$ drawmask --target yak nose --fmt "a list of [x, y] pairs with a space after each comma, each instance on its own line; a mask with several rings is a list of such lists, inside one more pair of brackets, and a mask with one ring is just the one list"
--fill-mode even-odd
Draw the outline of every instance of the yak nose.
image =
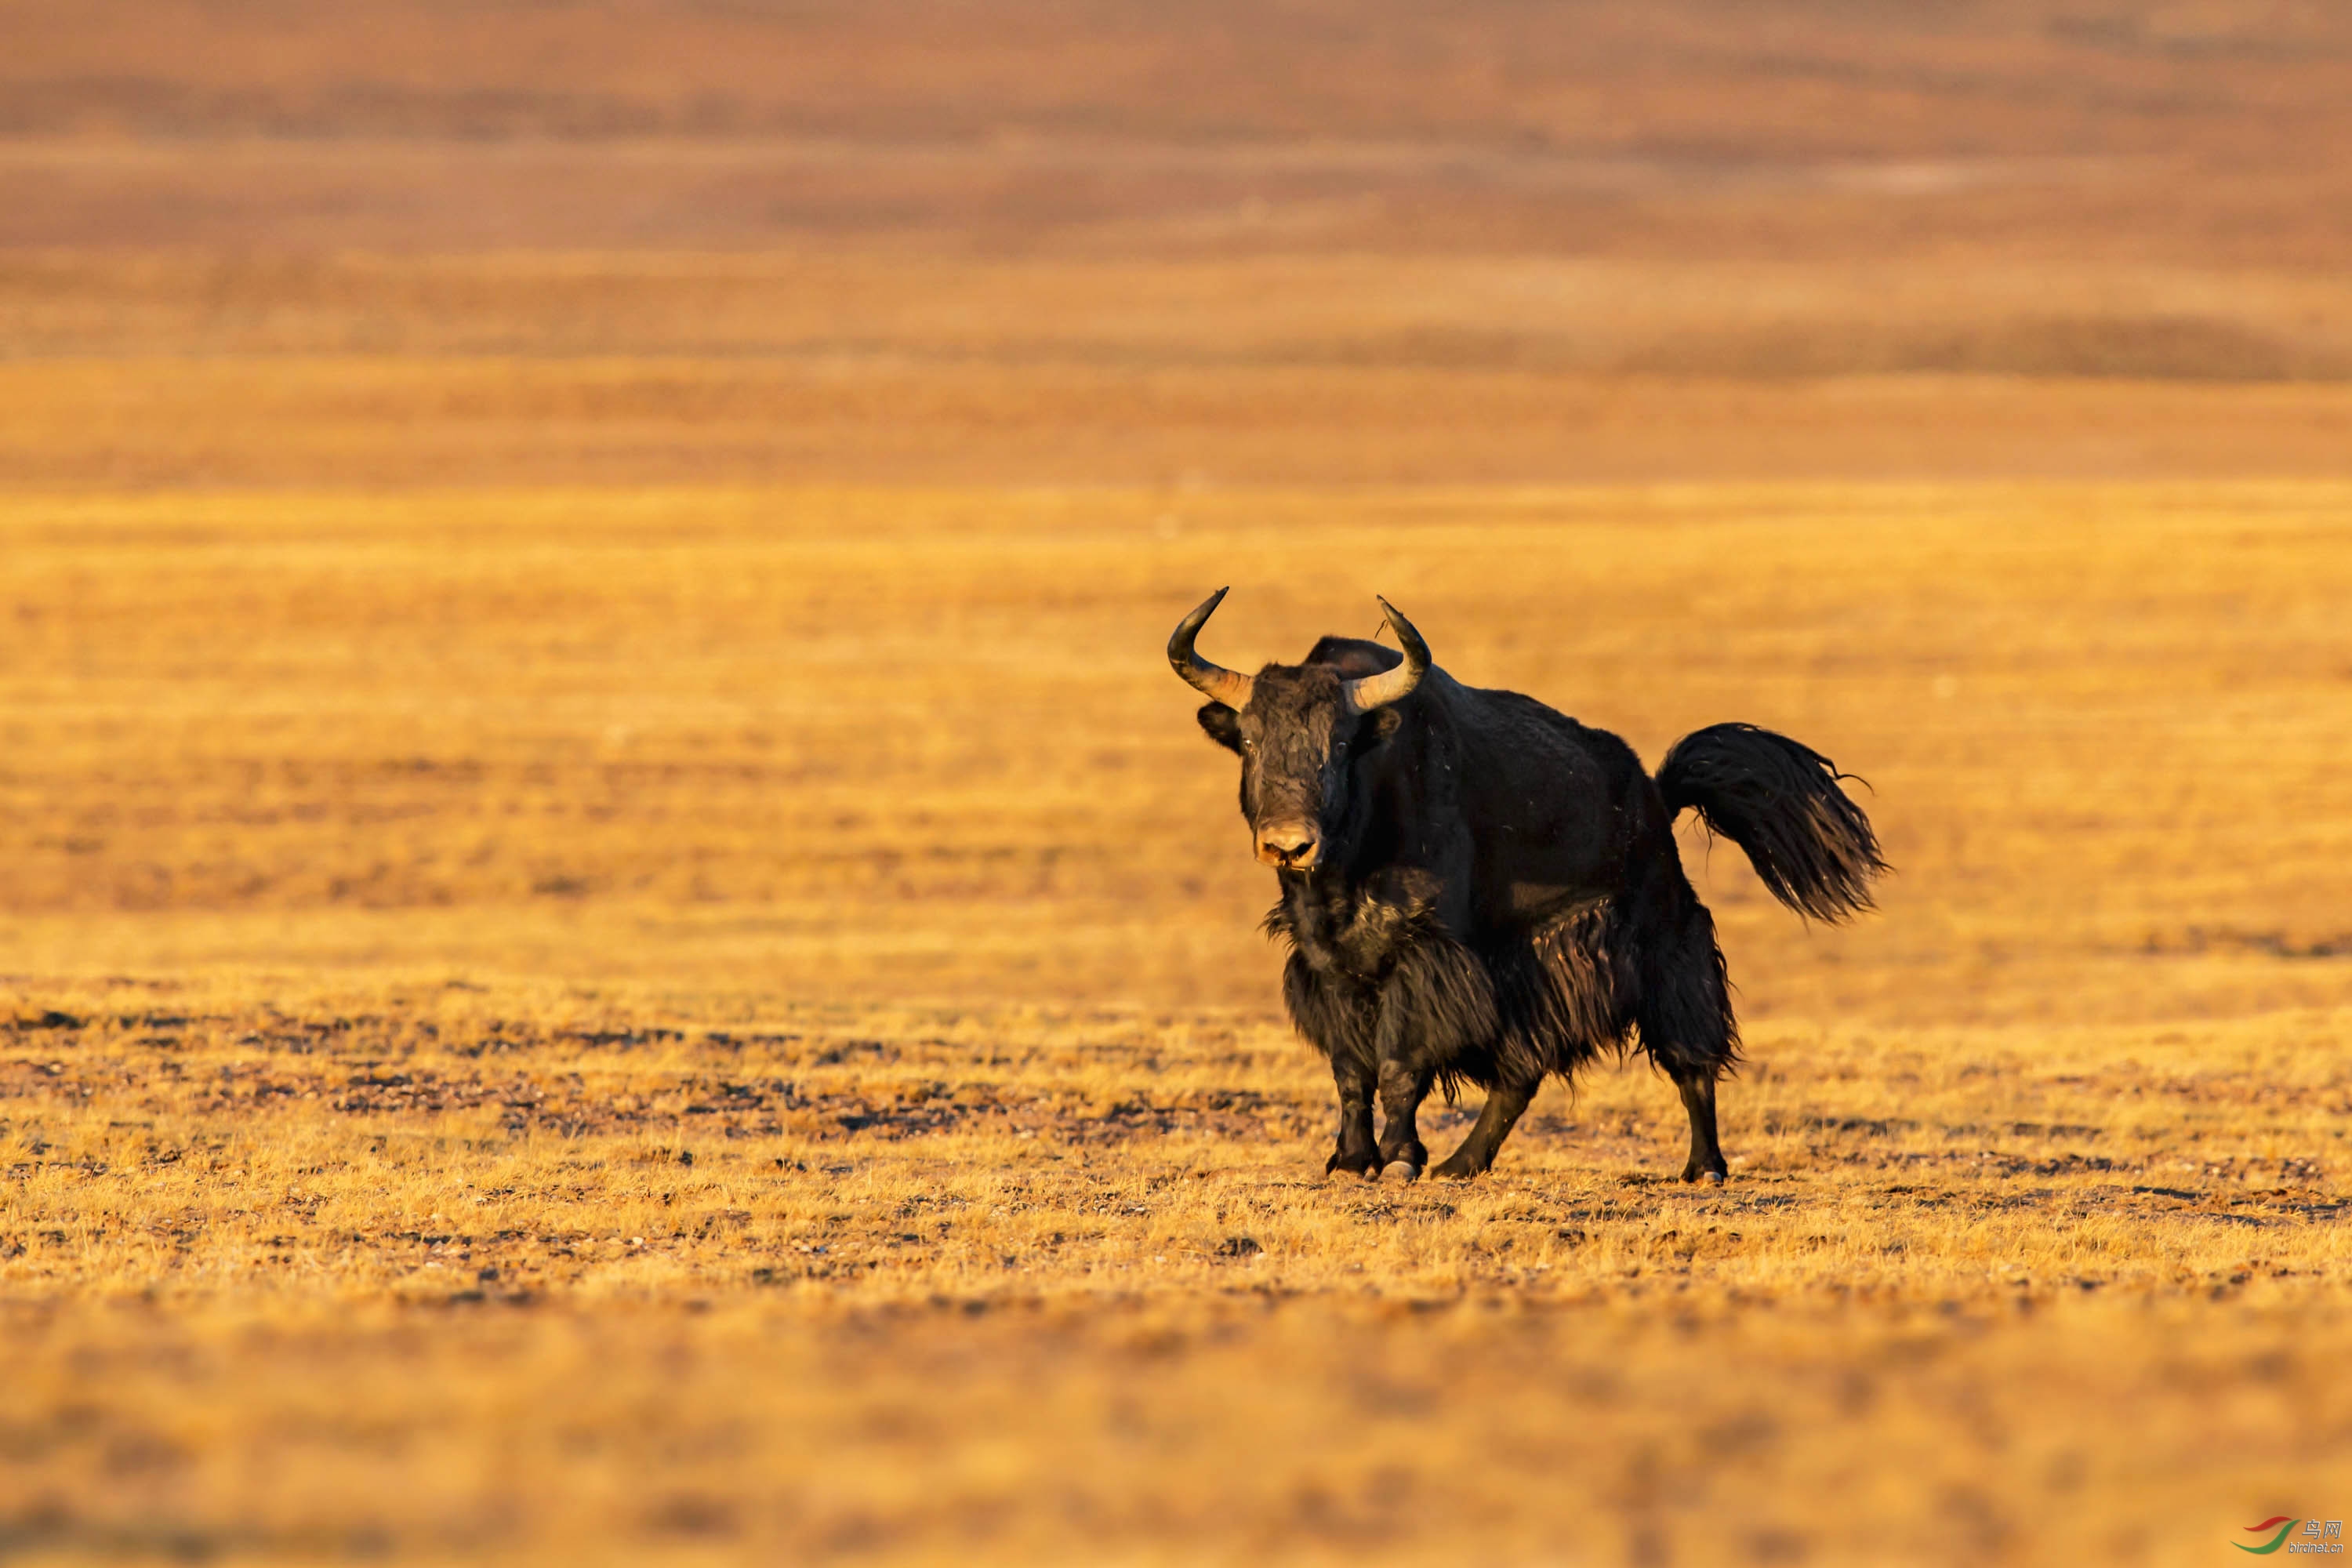
[[1279, 868], [1306, 869], [1313, 866], [1319, 847], [1316, 831], [1310, 825], [1298, 822], [1270, 823], [1259, 828], [1256, 837], [1256, 857], [1265, 864]]

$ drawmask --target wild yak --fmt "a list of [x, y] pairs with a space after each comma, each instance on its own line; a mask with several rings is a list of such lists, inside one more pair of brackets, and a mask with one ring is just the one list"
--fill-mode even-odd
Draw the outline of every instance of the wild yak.
[[[1486, 1172], [1548, 1072], [1568, 1078], [1601, 1051], [1640, 1048], [1675, 1082], [1691, 1125], [1685, 1182], [1726, 1177], [1716, 1120], [1716, 1082], [1738, 1060], [1737, 1030], [1712, 919], [1683, 872], [1671, 825], [1684, 808], [1745, 851], [1768, 889], [1801, 915], [1832, 922], [1871, 907], [1871, 880], [1886, 869], [1871, 826], [1828, 759], [1791, 739], [1744, 723], [1714, 724], [1677, 742], [1653, 780], [1627, 743], [1516, 692], [1465, 687], [1436, 667], [1412, 624], [1380, 599], [1402, 653], [1368, 640], [1325, 636], [1298, 665], [1267, 664], [1253, 677], [1213, 665], [1195, 653], [1196, 636], [1227, 594], [1222, 588], [1180, 622], [1167, 649], [1176, 673], [1207, 697], [1199, 725], [1242, 760], [1240, 802], [1259, 860], [1276, 870], [1280, 896], [1265, 927], [1289, 945], [1283, 995], [1294, 1025], [1332, 1064], [1340, 1111], [1336, 1146], [1325, 1170], [1416, 1180], [1428, 1163], [1416, 1116], [1433, 1085], [1475, 1084], [1488, 1092], [1481, 1116], [1436, 1174], [1465, 1179]], [[1375, 1142], [1371, 1107], [1376, 1092], [1385, 1121]]]

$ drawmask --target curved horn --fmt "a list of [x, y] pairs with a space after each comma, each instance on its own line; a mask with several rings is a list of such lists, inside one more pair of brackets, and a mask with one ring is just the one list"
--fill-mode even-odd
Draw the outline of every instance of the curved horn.
[[1395, 630], [1404, 655], [1402, 663], [1394, 668], [1343, 683], [1343, 693], [1355, 712], [1363, 713], [1396, 702], [1412, 692], [1431, 666], [1429, 647], [1410, 622], [1383, 598], [1378, 598], [1389, 623]]
[[1252, 678], [1206, 661], [1194, 651], [1194, 641], [1199, 632], [1230, 590], [1223, 586], [1181, 621], [1170, 639], [1167, 652], [1171, 666], [1180, 678], [1211, 699], [1237, 710], [1247, 705], [1252, 692]]

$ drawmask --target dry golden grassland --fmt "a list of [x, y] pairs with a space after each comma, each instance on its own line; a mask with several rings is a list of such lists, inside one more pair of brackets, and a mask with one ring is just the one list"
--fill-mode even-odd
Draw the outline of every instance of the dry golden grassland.
[[[0, 1561], [2211, 1563], [2257, 1519], [2352, 1513], [2347, 1128], [2352, 1107], [2352, 9], [2315, 0], [1294, 5], [393, 0], [342, 6], [0, 0]], [[1527, 690], [1659, 755], [1687, 730], [1737, 717], [1792, 732], [1860, 773], [1897, 873], [1871, 921], [1811, 931], [1770, 902], [1734, 850], [1687, 844], [1739, 984], [1748, 1061], [1724, 1098], [1729, 1184], [1684, 1188], [1675, 1097], [1638, 1066], [1545, 1091], [1492, 1175], [1470, 1186], [1323, 1182], [1330, 1089], [1281, 1019], [1232, 775], [1160, 651], [1177, 616], [1233, 582], [1205, 651], [1244, 668], [1405, 608], [1457, 677]]]
[[1421, 257], [1338, 255], [1016, 257], [677, 253], [295, 256], [73, 249], [0, 256], [0, 479], [54, 491], [188, 488], [839, 483], [1173, 485], [1196, 475], [1222, 484], [1613, 482], [1704, 479], [2340, 477], [2352, 437], [2352, 289], [2336, 270], [2001, 257], [1887, 263], [1885, 258]]
[[[1717, 485], [1629, 489], [556, 489], [7, 497], [0, 516], [0, 1552], [31, 1559], [1255, 1561], [2214, 1561], [2256, 1519], [2343, 1513], [2352, 1466], [2352, 1269], [2345, 1238], [2352, 758], [2352, 489], [2281, 482], [2196, 487]], [[1674, 1096], [1638, 1067], [1545, 1092], [1491, 1177], [1473, 1185], [1325, 1183], [1328, 1084], [1281, 1021], [1231, 773], [1158, 651], [1176, 615], [1225, 580], [1239, 584], [1205, 651], [1241, 667], [1373, 622], [1375, 589], [1406, 607], [1458, 677], [1528, 690], [1657, 754], [1679, 733], [1731, 716], [1783, 728], [1862, 773], [1897, 874], [1867, 923], [1810, 931], [1771, 904], [1728, 847], [1688, 846], [1739, 982], [1749, 1064], [1726, 1093], [1727, 1187], [1684, 1188]]]

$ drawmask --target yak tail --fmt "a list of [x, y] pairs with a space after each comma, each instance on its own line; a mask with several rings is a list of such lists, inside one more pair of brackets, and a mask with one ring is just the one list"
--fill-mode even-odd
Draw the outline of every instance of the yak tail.
[[1762, 881], [1781, 902], [1807, 917], [1833, 923], [1873, 907], [1871, 881], [1888, 868], [1866, 815], [1838, 786], [1843, 777], [1830, 760], [1792, 739], [1745, 723], [1721, 723], [1695, 731], [1671, 748], [1656, 776], [1670, 818], [1686, 807], [1696, 810], [1709, 831], [1732, 840], [1747, 854]]

